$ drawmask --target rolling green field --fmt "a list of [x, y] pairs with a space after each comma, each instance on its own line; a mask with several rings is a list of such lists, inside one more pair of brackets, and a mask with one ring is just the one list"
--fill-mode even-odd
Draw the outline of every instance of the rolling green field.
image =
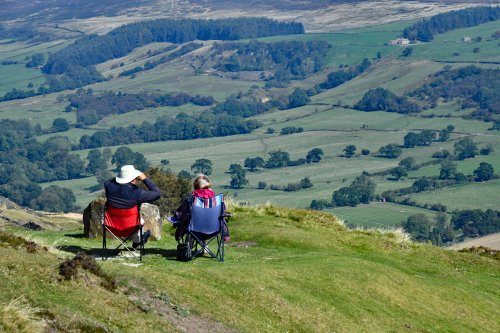
[[457, 209], [488, 209], [499, 210], [499, 202], [498, 198], [500, 189], [500, 183], [499, 179], [481, 183], [474, 183], [440, 189], [432, 191], [415, 194], [411, 196], [411, 199], [416, 202], [422, 204], [426, 203], [431, 204], [438, 203], [446, 205], [449, 211]]
[[[372, 63], [370, 69], [361, 75], [337, 87], [313, 96], [309, 105], [288, 110], [274, 110], [251, 118], [261, 122], [263, 126], [251, 134], [186, 141], [173, 141], [135, 144], [129, 145], [132, 150], [142, 152], [153, 166], [159, 166], [162, 159], [170, 160], [168, 167], [177, 173], [182, 170], [191, 171], [190, 167], [197, 158], [207, 158], [213, 161], [213, 182], [217, 191], [223, 192], [239, 201], [257, 204], [269, 202], [290, 207], [307, 208], [313, 199], [331, 199], [332, 192], [347, 185], [363, 171], [375, 172], [394, 167], [403, 158], [412, 156], [420, 162], [432, 161], [432, 154], [443, 149], [453, 152], [453, 144], [468, 134], [480, 148], [490, 143], [494, 149], [493, 155], [481, 156], [458, 163], [459, 171], [470, 175], [482, 160], [492, 164], [497, 174], [500, 169], [500, 138], [497, 131], [491, 131], [491, 123], [460, 118], [464, 114], [473, 110], [461, 110], [459, 101], [439, 102], [437, 107], [415, 115], [406, 115], [384, 112], [363, 112], [350, 109], [369, 88], [384, 87], [400, 95], [417, 88], [429, 80], [429, 76], [446, 66], [461, 67], [471, 61], [500, 61], [500, 53], [489, 37], [497, 28], [494, 23], [453, 31], [439, 35], [430, 43], [413, 45], [414, 53], [408, 58], [399, 57], [403, 48], [386, 45], [388, 41], [397, 37], [410, 22], [398, 22], [385, 25], [333, 33], [311, 34], [266, 38], [261, 40], [272, 41], [287, 39], [304, 40], [327, 40], [332, 46], [329, 52], [326, 69], [303, 81], [292, 82], [289, 88], [262, 91], [262, 95], [287, 94], [295, 87], [309, 88], [323, 81], [329, 72], [336, 70], [340, 64], [356, 65], [366, 56]], [[182, 91], [212, 97], [221, 102], [229, 95], [263, 87], [263, 82], [215, 76], [195, 71], [190, 62], [203, 54], [211, 42], [206, 42], [206, 47], [150, 70], [137, 73], [134, 78], [116, 76], [122, 71], [142, 64], [149, 59], [155, 59], [165, 54], [148, 58], [147, 51], [165, 48], [169, 43], [158, 43], [139, 48], [124, 57], [111, 60], [97, 66], [105, 75], [115, 75], [112, 80], [91, 85], [94, 91], [108, 90], [130, 92], [148, 91], [161, 93]], [[76, 121], [76, 114], [63, 112], [68, 102], [65, 97], [71, 91], [0, 103], [0, 118], [18, 119], [28, 118], [48, 129], [55, 118], [63, 118], [74, 125]], [[266, 169], [256, 172], [247, 172], [248, 186], [237, 190], [227, 188], [231, 177], [226, 173], [231, 163], [243, 164], [245, 158], [259, 156], [266, 159], [270, 151], [281, 149], [290, 153], [291, 160], [302, 158], [313, 148], [322, 148], [325, 154], [321, 163], [276, 169]], [[77, 143], [78, 138], [112, 126], [140, 124], [144, 121], [154, 122], [158, 116], [174, 116], [180, 112], [196, 115], [205, 112], [207, 108], [188, 105], [145, 109], [102, 119], [99, 123], [86, 129], [76, 128], [61, 134], [69, 137], [72, 143]], [[385, 159], [377, 156], [378, 148], [391, 143], [401, 144], [407, 132], [428, 129], [440, 130], [452, 124], [456, 129], [449, 142], [435, 142], [430, 146], [404, 150], [399, 159]], [[65, 45], [61, 42], [33, 45], [4, 41], [0, 46], [0, 60], [23, 60], [25, 56], [38, 52], [49, 52]], [[375, 177], [377, 195], [386, 190], [410, 186], [416, 177], [435, 176], [439, 173], [439, 165], [433, 165], [410, 173], [410, 178], [396, 181], [383, 177]], [[95, 176], [81, 179], [42, 184], [46, 186], [55, 184], [73, 189], [79, 206], [85, 207], [98, 193], [89, 193], [88, 188], [96, 183]], [[456, 195], [474, 193], [480, 197], [482, 187], [491, 198], [488, 208], [496, 198], [497, 182], [491, 186], [476, 184], [455, 189]], [[314, 187], [294, 192], [270, 190], [269, 185], [285, 186], [289, 183], [296, 183], [308, 176]], [[13, 81], [0, 77], [0, 90], [12, 84], [22, 87], [30, 82], [22, 73]], [[471, 207], [465, 200], [456, 200], [451, 196], [440, 196], [451, 208]], [[346, 145], [356, 145], [358, 154], [350, 160], [341, 156]], [[284, 136], [278, 134], [281, 129], [290, 126], [304, 128], [302, 133]], [[363, 207], [358, 214], [345, 209], [361, 223], [364, 215], [375, 209]], [[426, 193], [415, 197], [419, 203], [435, 202], [435, 198]], [[460, 43], [461, 36], [482, 37], [480, 42]], [[373, 225], [385, 224], [381, 215], [373, 214]], [[481, 50], [472, 59], [466, 54], [476, 46]], [[369, 156], [359, 156], [361, 149], [370, 149]], [[268, 185], [264, 190], [257, 189], [259, 181]], [[274, 135], [266, 134], [268, 127], [277, 131]], [[89, 151], [74, 151], [84, 158]], [[122, 62], [125, 66], [114, 69], [110, 67]], [[381, 52], [382, 60], [376, 60], [376, 52]], [[390, 221], [400, 220], [400, 215], [396, 214]], [[490, 68], [498, 68], [493, 64], [482, 64]], [[460, 56], [450, 56], [456, 51], [460, 52]], [[40, 140], [45, 140], [51, 135], [43, 135]], [[450, 59], [459, 63], [447, 63]]]
[[[494, 61], [498, 63], [500, 59], [498, 40], [491, 38], [492, 34], [498, 30], [498, 22], [490, 22], [479, 26], [467, 28], [457, 29], [443, 34], [439, 34], [435, 36], [434, 40], [428, 43], [424, 43], [414, 46], [414, 52], [411, 56], [418, 59], [427, 59], [443, 61], [464, 62]], [[462, 41], [462, 37], [469, 37], [473, 40], [468, 43]], [[475, 37], [482, 37], [480, 42], [474, 41]], [[474, 53], [473, 48], [479, 48], [479, 53]], [[459, 55], [452, 55], [457, 52]]]
[[346, 224], [359, 226], [367, 228], [377, 228], [388, 229], [393, 228], [412, 215], [422, 213], [432, 220], [435, 214], [426, 209], [390, 203], [374, 202], [367, 205], [361, 205], [357, 207], [339, 207], [334, 209], [326, 210], [344, 221]]
[[[39, 69], [25, 67], [26, 62], [25, 58], [35, 53], [43, 53], [46, 58], [49, 52], [54, 52], [68, 44], [68, 42], [59, 40], [46, 43], [35, 43], [31, 44], [23, 42], [18, 42], [11, 40], [0, 40], [0, 97], [13, 89], [27, 90], [31, 89], [35, 90], [46, 81]], [[17, 61], [19, 64], [5, 65], [1, 63], [5, 61]], [[27, 88], [29, 83], [33, 83], [33, 88]]]

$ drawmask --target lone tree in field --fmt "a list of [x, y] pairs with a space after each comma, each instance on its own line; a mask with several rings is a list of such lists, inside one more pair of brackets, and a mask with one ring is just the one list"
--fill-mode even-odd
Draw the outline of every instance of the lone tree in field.
[[246, 172], [244, 168], [239, 164], [231, 164], [228, 172], [231, 176], [230, 187], [234, 189], [239, 189], [243, 187], [248, 184], [248, 180], [246, 178]]
[[212, 161], [208, 159], [204, 158], [200, 159], [197, 159], [191, 167], [191, 170], [196, 174], [202, 173], [208, 176], [211, 175], [212, 171]]
[[360, 202], [358, 194], [355, 190], [350, 187], [343, 187], [333, 193], [332, 198], [332, 205], [335, 207], [351, 206], [353, 207], [359, 204]]
[[279, 150], [277, 151], [273, 151], [269, 152], [270, 157], [269, 158], [265, 165], [266, 168], [275, 168], [286, 167], [290, 161], [289, 153]]
[[356, 177], [349, 187], [344, 187], [334, 192], [332, 196], [332, 204], [334, 207], [349, 206], [355, 206], [360, 203], [368, 204], [375, 196], [375, 189], [376, 185], [369, 177], [363, 174], [357, 177]]
[[355, 153], [356, 149], [357, 149], [355, 145], [349, 145], [345, 147], [343, 151], [344, 151], [344, 155], [346, 158], [350, 158], [355, 155]]
[[478, 150], [477, 146], [472, 140], [472, 139], [467, 137], [461, 140], [454, 144], [454, 147], [455, 155], [458, 160], [462, 160], [475, 157], [476, 154], [477, 156]]
[[481, 162], [479, 167], [478, 168], [474, 170], [475, 180], [478, 182], [487, 181], [493, 179], [494, 175], [494, 170], [492, 165], [486, 162]]
[[51, 128], [53, 132], [64, 132], [69, 130], [70, 129], [70, 125], [69, 124], [65, 119], [61, 118], [55, 118], [53, 122]]
[[323, 150], [319, 148], [314, 148], [308, 152], [306, 158], [307, 163], [317, 163], [321, 161], [322, 157], [324, 154]]
[[439, 179], [450, 179], [455, 178], [455, 177], [457, 173], [457, 164], [449, 160], [444, 160], [441, 164]]

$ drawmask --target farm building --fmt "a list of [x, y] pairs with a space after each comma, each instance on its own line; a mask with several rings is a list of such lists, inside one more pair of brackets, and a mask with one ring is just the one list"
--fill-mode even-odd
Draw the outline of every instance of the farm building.
[[410, 40], [405, 38], [398, 38], [394, 40], [391, 40], [389, 43], [389, 45], [408, 45], [410, 44]]

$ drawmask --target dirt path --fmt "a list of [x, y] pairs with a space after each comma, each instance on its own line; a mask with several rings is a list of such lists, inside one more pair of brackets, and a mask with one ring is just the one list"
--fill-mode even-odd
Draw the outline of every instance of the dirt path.
[[211, 319], [194, 314], [180, 304], [173, 303], [167, 294], [154, 294], [144, 289], [140, 284], [129, 281], [131, 287], [128, 291], [129, 297], [129, 301], [145, 312], [153, 313], [166, 319], [174, 325], [180, 332], [195, 333], [204, 333], [208, 332], [227, 333], [236, 333], [240, 331], [226, 326], [221, 322], [211, 320]]

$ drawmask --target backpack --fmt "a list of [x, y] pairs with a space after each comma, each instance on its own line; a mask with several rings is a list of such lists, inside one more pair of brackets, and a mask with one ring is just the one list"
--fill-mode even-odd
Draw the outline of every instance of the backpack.
[[176, 256], [177, 260], [184, 261], [189, 261], [192, 259], [192, 255], [191, 248], [189, 244], [190, 243], [178, 243], [177, 245]]

